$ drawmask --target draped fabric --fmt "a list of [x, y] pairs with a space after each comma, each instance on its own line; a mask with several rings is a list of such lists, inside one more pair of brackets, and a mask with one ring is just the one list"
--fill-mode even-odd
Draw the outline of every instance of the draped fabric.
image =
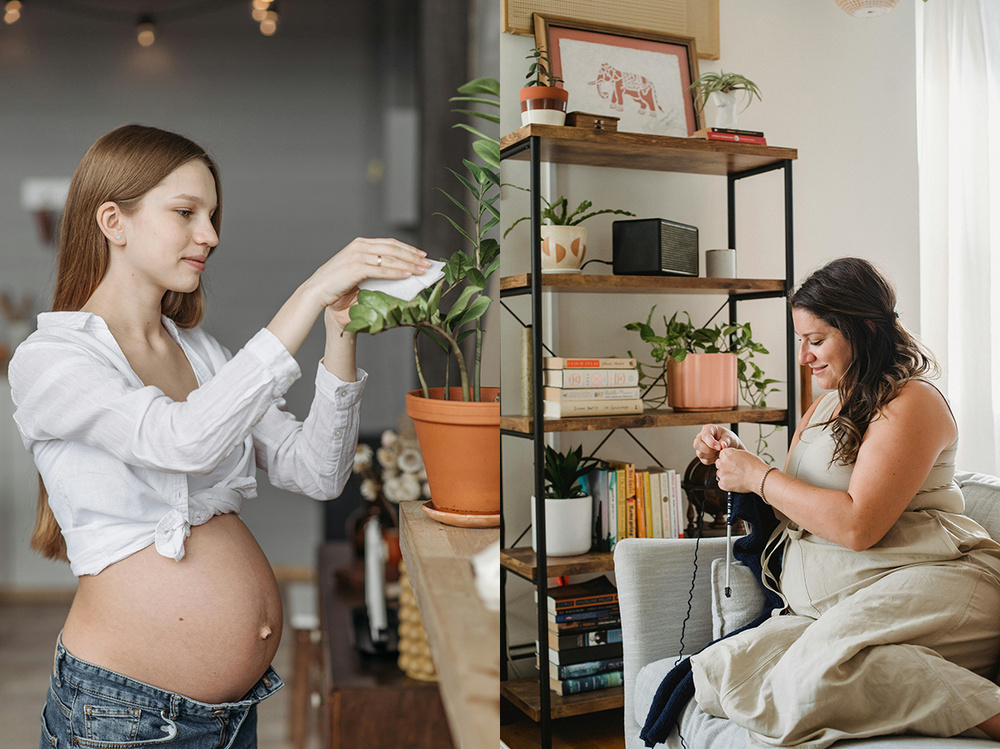
[[1000, 233], [1000, 4], [995, 0], [932, 0], [916, 3], [917, 88], [921, 319], [921, 337], [942, 364], [943, 384], [963, 434], [956, 463], [994, 474], [1000, 472]]

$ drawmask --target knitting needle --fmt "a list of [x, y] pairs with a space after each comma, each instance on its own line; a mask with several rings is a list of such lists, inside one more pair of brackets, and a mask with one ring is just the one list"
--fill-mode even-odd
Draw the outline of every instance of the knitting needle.
[[724, 592], [727, 598], [731, 597], [730, 576], [730, 570], [732, 562], [732, 526], [733, 522], [732, 511], [732, 492], [727, 492], [727, 535], [726, 558], [726, 582]]

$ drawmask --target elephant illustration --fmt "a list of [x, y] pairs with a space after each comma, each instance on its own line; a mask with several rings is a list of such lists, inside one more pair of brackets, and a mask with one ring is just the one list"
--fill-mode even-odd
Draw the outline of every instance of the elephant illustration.
[[607, 100], [610, 91], [611, 105], [612, 110], [620, 111], [624, 110], [624, 97], [628, 96], [639, 104], [639, 114], [643, 116], [647, 112], [663, 111], [657, 102], [654, 85], [649, 79], [637, 74], [620, 71], [607, 63], [603, 63], [596, 79], [588, 84], [597, 86], [598, 95]]

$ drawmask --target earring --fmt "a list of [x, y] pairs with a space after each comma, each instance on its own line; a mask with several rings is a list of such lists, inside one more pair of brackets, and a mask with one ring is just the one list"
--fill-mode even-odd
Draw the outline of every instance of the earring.
[[123, 237], [123, 235], [119, 233], [115, 235], [116, 242], [117, 241], [121, 241]]

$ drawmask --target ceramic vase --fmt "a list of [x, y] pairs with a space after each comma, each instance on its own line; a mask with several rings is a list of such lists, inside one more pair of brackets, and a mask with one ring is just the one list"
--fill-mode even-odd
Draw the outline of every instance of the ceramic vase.
[[713, 92], [710, 96], [711, 100], [716, 107], [715, 118], [715, 127], [719, 128], [738, 129], [738, 116], [737, 107], [740, 91], [730, 91], [728, 92]]
[[579, 273], [586, 253], [587, 245], [587, 228], [582, 226], [543, 225], [540, 232], [541, 236], [542, 268], [542, 273]]
[[682, 363], [670, 359], [667, 364], [667, 394], [668, 404], [673, 410], [694, 412], [703, 411], [730, 410], [737, 408], [738, 400], [737, 357], [734, 353], [689, 353]]
[[551, 125], [564, 125], [566, 116], [568, 100], [568, 92], [558, 87], [531, 86], [520, 89], [520, 104], [522, 125], [536, 124]]
[[[547, 557], [575, 556], [590, 552], [592, 540], [593, 499], [589, 494], [583, 497], [571, 498], [545, 498], [546, 552]], [[537, 552], [537, 537], [535, 525], [532, 521], [532, 549]], [[531, 496], [531, 516], [533, 522], [536, 516], [535, 496]]]

